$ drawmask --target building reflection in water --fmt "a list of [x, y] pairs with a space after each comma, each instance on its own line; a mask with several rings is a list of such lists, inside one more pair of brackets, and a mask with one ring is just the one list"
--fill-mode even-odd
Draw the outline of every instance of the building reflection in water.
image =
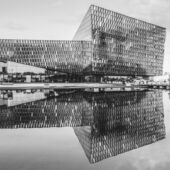
[[[9, 107], [7, 104], [10, 100], [12, 101], [16, 92], [10, 91], [4, 93], [8, 93], [0, 96], [5, 96], [9, 95], [11, 97], [7, 97], [1, 102], [0, 117], [0, 128], [30, 128], [53, 127], [61, 127], [68, 126], [72, 127], [77, 126], [90, 125], [92, 120], [92, 107], [90, 103], [86, 101], [81, 91], [76, 92], [72, 91], [67, 91], [61, 92], [60, 89], [60, 93], [52, 91], [46, 91], [43, 97], [39, 95], [39, 100], [35, 101], [34, 102], [34, 98], [35, 94], [39, 94], [44, 93], [40, 91], [31, 92], [34, 94], [30, 100], [29, 98], [29, 102], [21, 104], [23, 98], [20, 98], [20, 104], [15, 105]], [[23, 93], [28, 94], [28, 98], [32, 96], [29, 93], [21, 91], [21, 96], [23, 96]], [[32, 103], [31, 100], [32, 99]]]
[[118, 94], [115, 101], [104, 100], [106, 98], [98, 98], [98, 100], [95, 100], [95, 104], [93, 108], [93, 112], [94, 120], [92, 126], [80, 127], [75, 127], [74, 131], [79, 140], [90, 163], [94, 163], [113, 156], [135, 149], [155, 142], [165, 138], [165, 133], [164, 116], [162, 95], [162, 91], [149, 91], [145, 92], [125, 93]]
[[24, 91], [21, 90], [17, 91], [0, 91], [0, 128], [32, 128], [55, 127], [64, 127], [66, 126], [73, 127], [76, 135], [90, 163], [94, 163], [113, 156], [147, 145], [165, 138], [164, 112], [163, 108], [162, 91], [144, 91], [122, 92], [96, 93], [80, 91], [59, 91], [61, 92], [46, 90], [26, 90]]

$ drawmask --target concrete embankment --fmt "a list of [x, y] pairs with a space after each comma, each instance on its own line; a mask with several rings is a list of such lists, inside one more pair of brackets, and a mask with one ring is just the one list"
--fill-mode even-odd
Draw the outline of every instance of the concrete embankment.
[[98, 83], [3, 83], [1, 84], [0, 85], [0, 89], [50, 89], [48, 88], [57, 89], [77, 89], [94, 88], [121, 88], [125, 87], [124, 85], [120, 84]]

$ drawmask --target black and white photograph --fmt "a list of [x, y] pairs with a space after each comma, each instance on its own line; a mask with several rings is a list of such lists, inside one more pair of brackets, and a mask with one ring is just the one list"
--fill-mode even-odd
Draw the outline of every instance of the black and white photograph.
[[0, 170], [170, 170], [170, 165], [170, 34], [170, 0], [0, 0]]

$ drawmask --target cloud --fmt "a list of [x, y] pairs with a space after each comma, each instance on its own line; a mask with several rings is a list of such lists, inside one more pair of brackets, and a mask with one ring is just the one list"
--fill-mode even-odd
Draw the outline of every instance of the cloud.
[[52, 23], [57, 24], [70, 25], [76, 24], [80, 22], [79, 21], [78, 18], [72, 17], [67, 17], [69, 18], [65, 18], [59, 19], [60, 18], [52, 20], [51, 21]]
[[148, 21], [148, 22], [152, 22], [152, 23], [166, 27], [170, 27], [169, 17], [170, 15], [170, 1], [168, 0], [132, 0], [130, 4], [134, 6], [134, 11], [135, 15], [137, 15], [141, 18]]
[[63, 3], [63, 1], [61, 0], [48, 0], [47, 3], [47, 4], [50, 8], [53, 7], [53, 8], [60, 7]]
[[5, 27], [6, 28], [10, 30], [22, 31], [27, 29], [27, 27], [19, 23], [15, 22], [10, 22], [6, 24]]

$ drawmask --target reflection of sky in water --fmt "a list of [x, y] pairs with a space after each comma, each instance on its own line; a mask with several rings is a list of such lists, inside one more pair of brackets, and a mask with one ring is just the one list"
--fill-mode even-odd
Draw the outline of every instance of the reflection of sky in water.
[[170, 155], [170, 150], [169, 146], [170, 138], [170, 124], [169, 126], [170, 117], [169, 113], [170, 109], [170, 102], [169, 97], [167, 92], [164, 92], [163, 94], [165, 122], [166, 128], [166, 140], [161, 140], [155, 143], [127, 152], [94, 164], [89, 164], [88, 160], [80, 144], [78, 139], [75, 134], [73, 129], [71, 127], [57, 128], [47, 128], [25, 129], [0, 129], [0, 169], [4, 170], [9, 169], [7, 170], [33, 169], [37, 170], [38, 169], [45, 170], [62, 169], [66, 170], [67, 169], [84, 169], [82, 170], [91, 169], [119, 169], [121, 170], [126, 169], [131, 170], [136, 169], [140, 170], [147, 169], [169, 169], [170, 163], [169, 159]]

